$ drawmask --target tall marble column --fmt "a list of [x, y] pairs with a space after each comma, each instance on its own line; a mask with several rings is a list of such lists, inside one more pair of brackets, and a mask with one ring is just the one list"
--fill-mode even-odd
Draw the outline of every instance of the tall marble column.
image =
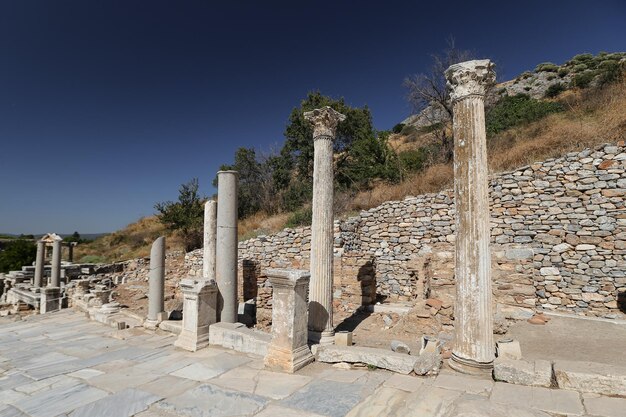
[[238, 171], [218, 171], [218, 195], [217, 218], [216, 247], [216, 270], [215, 275], [218, 288], [218, 321], [228, 323], [236, 323], [238, 319], [237, 280], [238, 242], [237, 230], [238, 224]]
[[333, 308], [333, 276], [332, 272], [333, 261], [333, 143], [338, 123], [347, 117], [327, 106], [308, 112], [304, 113], [304, 118], [313, 124], [314, 158], [311, 247], [310, 264], [311, 278], [309, 286], [309, 315], [308, 320], [309, 338], [313, 343], [328, 344], [334, 343]]
[[37, 241], [37, 248], [35, 265], [34, 282], [33, 284], [35, 288], [41, 288], [44, 276], [45, 242], [41, 241]]
[[458, 371], [466, 373], [490, 373], [495, 355], [493, 328], [492, 298], [490, 260], [490, 226], [484, 97], [487, 87], [495, 81], [494, 64], [488, 60], [475, 60], [452, 65], [445, 73], [453, 106], [454, 162], [454, 184], [456, 219], [455, 275], [456, 283], [455, 325], [456, 339], [449, 365]]
[[62, 244], [62, 240], [58, 240], [53, 243], [52, 257], [51, 266], [51, 276], [50, 287], [60, 287], [61, 265]]
[[166, 313], [164, 307], [165, 268], [165, 237], [159, 237], [152, 244], [150, 256], [149, 283], [148, 304], [148, 311], [147, 318], [144, 324], [145, 327], [154, 329], [162, 321], [166, 319]]
[[209, 200], [205, 203], [204, 212], [204, 233], [203, 256], [203, 279], [215, 279], [216, 257], [216, 241], [217, 219], [217, 202], [214, 200]]

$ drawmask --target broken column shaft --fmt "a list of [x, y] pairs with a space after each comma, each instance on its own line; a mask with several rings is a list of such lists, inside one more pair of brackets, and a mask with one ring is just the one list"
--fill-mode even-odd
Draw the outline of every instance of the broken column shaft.
[[149, 283], [148, 306], [148, 313], [145, 326], [149, 328], [154, 328], [162, 321], [166, 318], [164, 307], [165, 266], [165, 237], [159, 237], [154, 242], [151, 249], [150, 258]]
[[218, 315], [219, 321], [229, 323], [236, 323], [238, 318], [237, 283], [238, 239], [237, 233], [238, 211], [238, 171], [219, 171], [218, 176], [218, 195], [217, 218], [216, 249], [216, 256], [215, 275], [218, 288]]
[[60, 287], [61, 266], [61, 262], [62, 240], [57, 240], [59, 241], [54, 241], [53, 246], [51, 265], [51, 274], [50, 287]]
[[315, 343], [326, 344], [332, 344], [334, 340], [333, 309], [333, 191], [334, 184], [333, 165], [333, 143], [338, 123], [346, 119], [344, 115], [327, 106], [323, 108], [304, 113], [304, 118], [313, 124], [314, 156], [313, 190], [310, 264], [311, 278], [309, 288], [309, 315], [308, 324], [310, 340]]
[[214, 200], [210, 200], [205, 203], [204, 212], [204, 232], [203, 255], [203, 279], [215, 279], [216, 257], [216, 240], [217, 218], [217, 202]]
[[455, 276], [456, 282], [455, 326], [456, 340], [449, 365], [460, 372], [471, 373], [490, 372], [495, 356], [494, 350], [490, 254], [490, 229], [486, 140], [484, 98], [487, 86], [495, 81], [494, 65], [488, 60], [476, 60], [453, 65], [445, 72], [453, 106], [454, 162], [454, 185], [456, 220]]
[[41, 241], [37, 241], [37, 248], [35, 265], [34, 282], [33, 284], [35, 288], [39, 288], [43, 286], [44, 273], [45, 251], [45, 242]]

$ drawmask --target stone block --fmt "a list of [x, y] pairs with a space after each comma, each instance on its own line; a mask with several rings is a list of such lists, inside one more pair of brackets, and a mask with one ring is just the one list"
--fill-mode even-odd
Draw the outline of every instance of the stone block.
[[392, 351], [394, 352], [401, 353], [410, 354], [410, 347], [406, 344], [402, 342], [397, 340], [392, 340], [390, 346]]
[[554, 371], [558, 386], [564, 389], [571, 389], [586, 392], [607, 395], [626, 396], [626, 366], [619, 366], [600, 363], [581, 361], [565, 361], [561, 360], [554, 363]]
[[514, 384], [530, 386], [537, 386], [550, 387], [552, 379], [552, 364], [548, 361], [542, 360], [538, 360], [530, 362], [522, 360], [516, 360], [498, 357], [494, 362], [494, 379]]
[[307, 309], [307, 293], [310, 276], [310, 272], [303, 270], [279, 269], [268, 269], [266, 273], [273, 288], [272, 331], [271, 340], [264, 363], [267, 368], [278, 369], [292, 373], [312, 362], [314, 358], [307, 344], [308, 334], [307, 324], [308, 320]]
[[352, 341], [352, 332], [348, 331], [340, 331], [335, 333], [335, 345], [340, 346], [352, 346], [353, 342]]
[[194, 352], [208, 345], [209, 343], [209, 325], [216, 323], [217, 309], [217, 283], [213, 280], [198, 280], [189, 278], [181, 280], [179, 285], [183, 293], [183, 314], [182, 327], [179, 336], [174, 344], [177, 347]]
[[61, 294], [61, 289], [58, 287], [45, 287], [41, 288], [40, 297], [40, 314], [44, 314], [49, 312], [60, 311], [62, 303]]
[[321, 362], [330, 363], [344, 362], [353, 363], [364, 363], [403, 374], [408, 374], [412, 371], [418, 358], [409, 355], [393, 352], [388, 352], [390, 350], [364, 347], [320, 346], [317, 351], [317, 360]]
[[440, 353], [441, 349], [441, 345], [440, 341], [436, 338], [424, 334], [421, 338], [419, 356], [426, 352]]
[[220, 346], [240, 352], [263, 356], [267, 354], [269, 344], [272, 336], [263, 332], [246, 328], [242, 323], [216, 323], [209, 326], [209, 336], [210, 344]]
[[503, 359], [510, 359], [517, 360], [522, 358], [521, 348], [518, 340], [507, 339], [509, 340], [503, 340], [496, 343], [496, 347], [497, 357]]

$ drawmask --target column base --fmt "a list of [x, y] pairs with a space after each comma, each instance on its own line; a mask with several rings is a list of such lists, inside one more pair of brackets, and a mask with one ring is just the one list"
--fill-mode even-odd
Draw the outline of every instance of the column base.
[[285, 372], [292, 373], [306, 366], [314, 361], [314, 357], [307, 345], [302, 346], [292, 351], [285, 350], [270, 346], [269, 350], [264, 360], [264, 364], [267, 369], [276, 370], [280, 370]]
[[147, 329], [154, 330], [157, 328], [160, 323], [168, 318], [168, 313], [164, 311], [162, 312], [161, 312], [156, 315], [156, 319], [154, 320], [147, 318], [144, 322], [143, 326]]
[[448, 365], [453, 369], [458, 372], [466, 374], [474, 375], [487, 376], [491, 376], [493, 369], [493, 361], [485, 363], [459, 357], [453, 352], [451, 357], [448, 361]]
[[311, 344], [330, 345], [334, 344], [334, 340], [335, 330], [325, 331], [320, 332], [312, 330], [308, 330], [308, 340]]

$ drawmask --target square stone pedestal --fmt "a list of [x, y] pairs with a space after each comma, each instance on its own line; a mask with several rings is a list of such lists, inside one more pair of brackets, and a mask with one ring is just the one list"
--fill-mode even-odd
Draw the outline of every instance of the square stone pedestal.
[[207, 280], [188, 278], [180, 281], [180, 287], [184, 295], [183, 311], [182, 330], [174, 345], [177, 347], [194, 352], [208, 345], [209, 343], [209, 325], [216, 323], [217, 291], [217, 286], [215, 280]]
[[57, 311], [61, 309], [61, 291], [60, 287], [45, 287], [41, 289], [40, 304], [40, 313], [44, 314], [48, 312], [52, 312]]
[[302, 270], [278, 269], [268, 269], [266, 273], [273, 289], [272, 320], [272, 338], [264, 362], [266, 368], [292, 373], [312, 362], [314, 358], [307, 344], [308, 332], [307, 328], [308, 316], [306, 295], [310, 277], [310, 272]]

